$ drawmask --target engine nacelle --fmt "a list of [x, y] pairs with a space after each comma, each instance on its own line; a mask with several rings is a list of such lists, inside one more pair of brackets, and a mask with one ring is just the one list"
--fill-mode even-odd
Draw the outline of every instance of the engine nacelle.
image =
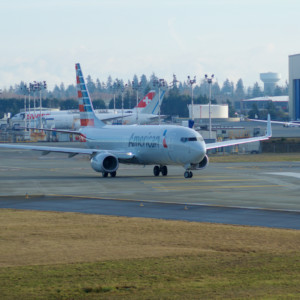
[[199, 163], [195, 164], [192, 165], [192, 169], [197, 170], [203, 169], [207, 167], [209, 163], [209, 159], [207, 155], [205, 155], [205, 156]]
[[100, 153], [91, 158], [91, 165], [93, 169], [97, 172], [105, 172], [109, 173], [114, 172], [118, 169], [119, 165], [119, 161], [118, 161], [117, 157], [112, 154], [108, 153]]

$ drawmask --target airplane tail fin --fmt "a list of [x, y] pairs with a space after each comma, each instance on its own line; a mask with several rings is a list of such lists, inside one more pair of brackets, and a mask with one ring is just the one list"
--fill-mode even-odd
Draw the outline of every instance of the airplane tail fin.
[[138, 108], [140, 110], [138, 111], [144, 113], [143, 111], [147, 108], [152, 101], [155, 96], [155, 92], [156, 91], [152, 90], [150, 91], [149, 91], [147, 95], [141, 100], [139, 101], [138, 105], [133, 108], [133, 111], [137, 111]]
[[[152, 101], [142, 110], [141, 109], [141, 113], [150, 114], [152, 114], [157, 115], [159, 110], [159, 94], [154, 95], [156, 94], [155, 93], [153, 90], [154, 94]], [[160, 94], [160, 106], [162, 103], [163, 99], [165, 92], [166, 91], [161, 91]]]
[[80, 123], [81, 127], [102, 127], [106, 125], [100, 120], [96, 117], [90, 97], [84, 79], [81, 68], [79, 63], [78, 62], [75, 66], [76, 72], [76, 76], [77, 88], [79, 104], [80, 119]]

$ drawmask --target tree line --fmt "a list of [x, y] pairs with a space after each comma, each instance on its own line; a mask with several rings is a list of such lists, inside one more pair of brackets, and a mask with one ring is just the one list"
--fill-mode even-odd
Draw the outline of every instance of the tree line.
[[[126, 83], [121, 79], [116, 78], [114, 81], [110, 75], [105, 82], [101, 82], [98, 78], [94, 81], [89, 74], [86, 78], [86, 83], [95, 108], [100, 109], [113, 108], [114, 106], [119, 109], [122, 107], [122, 93], [124, 108], [133, 108], [137, 103], [137, 91], [139, 100], [152, 89], [158, 89], [157, 84], [159, 78], [153, 73], [148, 80], [145, 74], [139, 78], [135, 74], [132, 80]], [[243, 99], [258, 97], [266, 95], [257, 82], [251, 87], [246, 88], [241, 78], [235, 84], [227, 78], [223, 83], [221, 87], [217, 81], [213, 81], [210, 87], [205, 78], [201, 82], [193, 85], [193, 95], [195, 104], [208, 104], [209, 88], [211, 88], [211, 94], [213, 103], [228, 104], [229, 108], [230, 116], [234, 116], [235, 110], [239, 108], [239, 102]], [[173, 115], [181, 117], [188, 117], [188, 111], [187, 105], [191, 103], [191, 86], [188, 80], [181, 82], [174, 77], [172, 81], [161, 87], [166, 90], [165, 98], [161, 108], [161, 113], [167, 115]], [[76, 86], [72, 84], [66, 87], [62, 82], [59, 87], [57, 84], [52, 90], [46, 90], [42, 92], [43, 103], [43, 107], [66, 109], [77, 109], [78, 107]], [[13, 114], [17, 113], [24, 107], [23, 94], [23, 88], [25, 83], [21, 82], [13, 87], [11, 86], [8, 90], [4, 89], [2, 95], [0, 95], [0, 117], [3, 117], [4, 113], [10, 112]], [[273, 94], [267, 96], [275, 96], [288, 95], [288, 85], [286, 82], [285, 86], [276, 86]]]

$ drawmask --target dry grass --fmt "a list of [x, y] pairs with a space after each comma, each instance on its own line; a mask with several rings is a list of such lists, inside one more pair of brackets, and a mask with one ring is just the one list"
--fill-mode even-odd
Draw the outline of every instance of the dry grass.
[[300, 231], [237, 226], [135, 218], [115, 217], [69, 213], [40, 212], [9, 210], [0, 210], [0, 299], [201, 299], [265, 299], [298, 298], [300, 291]]
[[60, 264], [124, 259], [186, 255], [195, 255], [211, 252], [246, 253], [257, 252], [278, 253], [296, 252], [300, 250], [300, 231], [212, 224], [134, 218], [116, 217], [70, 213], [41, 212], [6, 210], [0, 210], [0, 266], [11, 266], [51, 264]]

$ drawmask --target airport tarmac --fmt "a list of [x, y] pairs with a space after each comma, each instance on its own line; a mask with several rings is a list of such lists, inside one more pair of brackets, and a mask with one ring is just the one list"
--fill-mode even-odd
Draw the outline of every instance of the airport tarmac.
[[[182, 211], [186, 208], [197, 207], [214, 208], [218, 210], [219, 215], [214, 218], [197, 218], [201, 221], [219, 222], [234, 224], [248, 224], [253, 215], [265, 219], [265, 225], [259, 221], [251, 221], [250, 225], [268, 226], [267, 217], [261, 216], [266, 213], [273, 215], [272, 227], [281, 227], [300, 229], [300, 162], [231, 163], [212, 163], [205, 170], [195, 171], [193, 179], [185, 179], [183, 175], [184, 171], [183, 167], [170, 166], [168, 177], [153, 177], [153, 166], [120, 165], [116, 178], [104, 178], [93, 170], [87, 157], [83, 156], [77, 156], [68, 160], [65, 154], [53, 153], [42, 157], [39, 152], [22, 150], [0, 149], [0, 203], [0, 207], [6, 207], [13, 198], [4, 196], [14, 196], [18, 201], [13, 203], [32, 203], [32, 196], [42, 194], [41, 201], [49, 201], [54, 194], [56, 204], [59, 198], [67, 202], [66, 207], [72, 208], [72, 203], [80, 201], [83, 212], [86, 203], [81, 199], [93, 200], [93, 208], [98, 198], [98, 206], [108, 205], [102, 201], [122, 200], [130, 203], [134, 201], [145, 206], [146, 203], [168, 204], [171, 212], [171, 205], [182, 205]], [[232, 221], [227, 217], [222, 219], [222, 214], [228, 213], [228, 208], [236, 210], [232, 212]], [[156, 206], [156, 212], [153, 216], [167, 217], [168, 208], [162, 216]], [[237, 209], [241, 209], [238, 220], [233, 216], [237, 214]], [[279, 221], [278, 212], [282, 215], [283, 219]], [[126, 214], [126, 208], [122, 206], [122, 212]], [[17, 205], [11, 208], [25, 208]], [[76, 211], [80, 211], [80, 206], [76, 206]], [[291, 226], [291, 212], [293, 221]], [[278, 221], [278, 226], [276, 226], [276, 217]], [[30, 199], [25, 199], [27, 194]], [[1, 205], [5, 201], [6, 206]], [[209, 213], [208, 209], [205, 214]]]

